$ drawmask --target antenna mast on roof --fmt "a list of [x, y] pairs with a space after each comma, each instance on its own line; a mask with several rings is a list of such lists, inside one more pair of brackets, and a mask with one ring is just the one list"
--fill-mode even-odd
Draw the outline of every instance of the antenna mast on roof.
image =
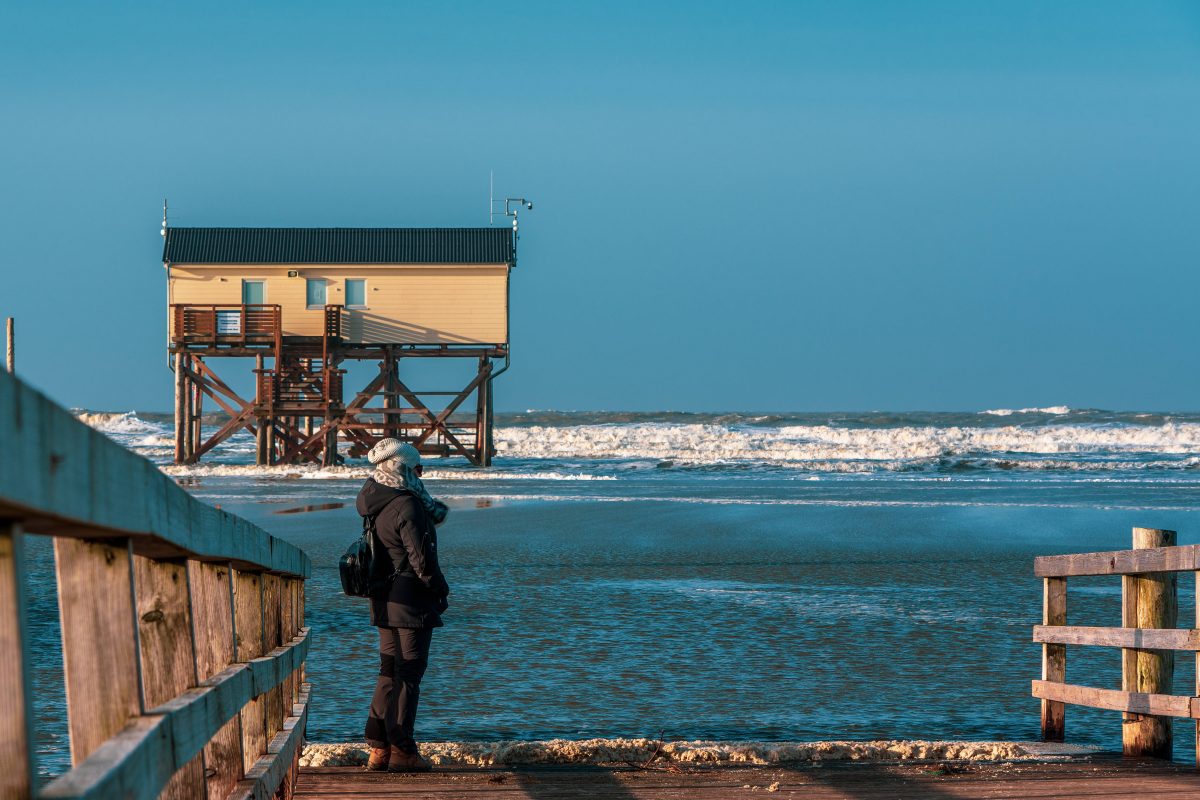
[[160, 232], [163, 237], [167, 236], [168, 222], [168, 202], [166, 198], [164, 198], [163, 203], [162, 217], [161, 232]]

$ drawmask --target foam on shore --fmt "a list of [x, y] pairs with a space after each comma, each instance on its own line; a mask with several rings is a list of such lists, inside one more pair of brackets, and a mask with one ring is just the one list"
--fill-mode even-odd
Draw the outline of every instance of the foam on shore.
[[[644, 763], [659, 751], [656, 761], [704, 766], [749, 766], [818, 761], [1003, 761], [1035, 759], [1043, 756], [1018, 743], [1006, 742], [933, 741], [911, 740], [783, 742], [659, 741], [643, 738], [478, 742], [438, 742], [420, 744], [421, 754], [437, 766], [468, 766], [481, 767], [535, 765], [594, 765], [633, 762]], [[365, 765], [369, 747], [364, 743], [307, 744], [299, 763], [308, 767]]]

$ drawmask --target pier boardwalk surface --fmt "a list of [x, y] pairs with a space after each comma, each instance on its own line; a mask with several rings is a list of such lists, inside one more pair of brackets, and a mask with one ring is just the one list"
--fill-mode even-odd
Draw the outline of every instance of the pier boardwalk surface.
[[791, 797], [819, 800], [937, 800], [985, 798], [989, 800], [1071, 798], [1103, 798], [1109, 800], [1200, 798], [1200, 773], [1191, 766], [1159, 760], [1099, 756], [1056, 762], [958, 763], [954, 762], [886, 764], [853, 762], [804, 763], [744, 768], [724, 767], [673, 770], [591, 766], [495, 768], [438, 768], [430, 774], [410, 775], [369, 772], [361, 767], [302, 767], [294, 798], [314, 798], [368, 800], [372, 798], [505, 800], [724, 800], [728, 798]]

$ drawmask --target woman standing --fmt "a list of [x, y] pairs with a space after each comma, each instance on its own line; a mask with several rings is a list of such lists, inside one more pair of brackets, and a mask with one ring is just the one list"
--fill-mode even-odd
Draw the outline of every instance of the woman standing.
[[430, 771], [431, 765], [420, 756], [413, 734], [421, 680], [426, 669], [433, 629], [442, 625], [441, 613], [446, 610], [449, 588], [438, 563], [436, 527], [447, 517], [447, 505], [431, 497], [421, 481], [422, 468], [418, 451], [411, 445], [389, 437], [374, 445], [367, 458], [376, 468], [359, 493], [356, 506], [360, 515], [373, 520], [378, 542], [382, 547], [372, 562], [371, 585], [381, 587], [370, 596], [371, 623], [380, 630], [380, 669], [365, 732], [371, 751], [368, 768], [398, 772]]

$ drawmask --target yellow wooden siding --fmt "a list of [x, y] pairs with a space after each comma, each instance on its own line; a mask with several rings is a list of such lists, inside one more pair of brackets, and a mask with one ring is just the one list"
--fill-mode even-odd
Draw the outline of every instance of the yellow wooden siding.
[[[345, 278], [366, 279], [366, 309], [347, 309], [344, 333], [350, 341], [374, 343], [499, 344], [507, 341], [507, 266], [312, 267], [172, 266], [169, 293], [172, 304], [240, 304], [243, 279], [265, 280], [265, 303], [281, 305], [285, 336], [321, 336], [323, 331], [323, 310], [306, 309], [306, 279], [328, 280], [326, 301], [331, 304], [345, 304]], [[299, 277], [286, 277], [289, 270], [298, 271]]]

